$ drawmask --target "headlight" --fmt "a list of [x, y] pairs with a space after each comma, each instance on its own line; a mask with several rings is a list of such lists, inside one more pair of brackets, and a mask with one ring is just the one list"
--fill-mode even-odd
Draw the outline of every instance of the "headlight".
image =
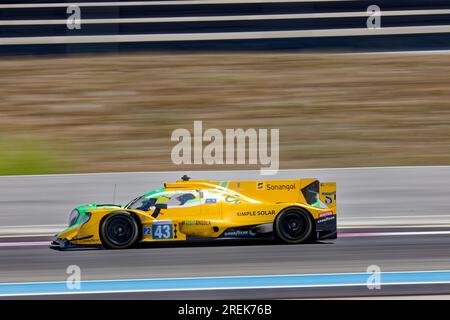
[[69, 227], [73, 226], [76, 223], [79, 216], [79, 214], [78, 210], [74, 209], [76, 210], [74, 210], [70, 213], [69, 220]]

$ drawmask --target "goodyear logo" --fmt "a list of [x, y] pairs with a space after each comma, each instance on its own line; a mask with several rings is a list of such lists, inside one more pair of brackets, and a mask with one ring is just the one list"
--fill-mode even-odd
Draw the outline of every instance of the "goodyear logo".
[[256, 233], [255, 233], [250, 230], [228, 230], [230, 231], [226, 231], [223, 235], [225, 237], [252, 237], [256, 236]]
[[337, 219], [334, 217], [336, 216], [330, 216], [316, 220], [317, 224], [324, 223], [329, 221]]

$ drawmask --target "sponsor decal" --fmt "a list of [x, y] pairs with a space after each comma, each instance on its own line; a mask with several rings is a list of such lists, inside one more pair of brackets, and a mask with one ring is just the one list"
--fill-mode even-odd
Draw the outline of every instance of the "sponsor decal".
[[285, 184], [277, 185], [267, 184], [266, 186], [266, 190], [273, 191], [273, 190], [286, 191], [294, 190], [296, 189], [296, 185], [294, 184]]
[[225, 199], [225, 201], [229, 203], [240, 204], [241, 202], [238, 198], [237, 200], [237, 196], [226, 196]]
[[328, 196], [333, 196], [334, 195], [335, 196], [336, 195], [336, 191], [331, 191], [333, 192], [322, 192], [323, 195]]
[[325, 200], [326, 204], [330, 204], [334, 201], [333, 200], [331, 197], [327, 196], [326, 195]]
[[184, 225], [192, 226], [207, 225], [211, 225], [211, 222], [207, 220], [186, 220], [181, 223]]
[[214, 204], [218, 201], [217, 200], [213, 198], [209, 198], [205, 200], [205, 204]]
[[225, 237], [252, 237], [256, 236], [256, 233], [255, 233], [250, 230], [228, 230], [222, 235]]
[[269, 211], [263, 210], [257, 210], [259, 211], [254, 210], [256, 211], [251, 211], [239, 212], [238, 211], [237, 216], [257, 216], [270, 215], [274, 215], [276, 214], [275, 210], [267, 210]]
[[330, 221], [335, 220], [335, 216], [331, 216], [327, 217], [320, 219], [316, 221], [318, 223], [316, 224], [324, 223]]
[[263, 190], [264, 188], [264, 182], [257, 182], [257, 190]]
[[334, 214], [330, 211], [331, 212], [326, 212], [319, 214], [320, 219], [321, 218], [331, 216]]

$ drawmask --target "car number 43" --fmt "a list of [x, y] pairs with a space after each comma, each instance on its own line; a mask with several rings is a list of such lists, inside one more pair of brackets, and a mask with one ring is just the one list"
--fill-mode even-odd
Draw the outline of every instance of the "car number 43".
[[152, 228], [153, 239], [171, 239], [172, 237], [172, 224], [154, 224]]

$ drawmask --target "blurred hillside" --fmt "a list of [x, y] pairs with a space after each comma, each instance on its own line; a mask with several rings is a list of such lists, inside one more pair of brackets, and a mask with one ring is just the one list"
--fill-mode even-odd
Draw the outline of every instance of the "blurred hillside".
[[[193, 120], [203, 120], [204, 128], [280, 128], [280, 168], [300, 168], [411, 165], [437, 165], [450, 163], [450, 54], [394, 54], [262, 54], [122, 55], [27, 59], [3, 59], [0, 63], [0, 147], [0, 175], [40, 173], [216, 169], [207, 165], [176, 166], [171, 163], [170, 152], [175, 143], [170, 141], [171, 132], [179, 127], [193, 130]], [[256, 168], [256, 166], [235, 166], [220, 166], [221, 169]]]

